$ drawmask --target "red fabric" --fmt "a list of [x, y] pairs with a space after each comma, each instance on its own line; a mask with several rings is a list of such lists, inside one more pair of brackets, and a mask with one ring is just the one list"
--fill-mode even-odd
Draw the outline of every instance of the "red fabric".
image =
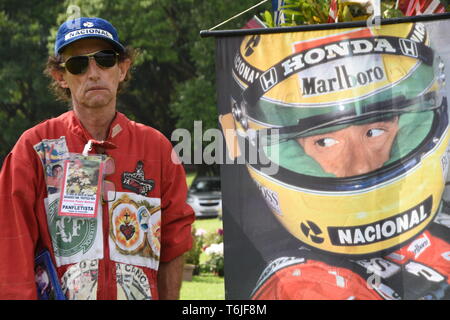
[[[354, 271], [344, 268], [336, 267], [320, 261], [308, 260], [303, 263], [297, 263], [273, 272], [262, 284], [251, 298], [255, 300], [344, 300], [348, 299], [357, 300], [381, 300], [382, 298], [376, 291], [368, 286], [367, 281]], [[384, 258], [393, 262], [400, 266], [412, 262], [417, 262], [425, 266], [430, 267], [443, 275], [450, 275], [450, 264], [448, 260], [448, 255], [450, 251], [450, 244], [432, 235], [428, 232], [424, 232], [412, 242]], [[450, 279], [446, 278], [447, 283], [450, 283]]]
[[[33, 146], [45, 139], [58, 139], [65, 135], [69, 153], [82, 153], [84, 146], [91, 137], [71, 111], [60, 116], [44, 122], [25, 132], [5, 160], [0, 176], [0, 253], [0, 299], [33, 299], [37, 298], [34, 277], [34, 257], [37, 249], [45, 247], [53, 254], [50, 234], [48, 229], [44, 201], [47, 195], [43, 166]], [[194, 220], [193, 210], [185, 203], [187, 190], [184, 170], [181, 164], [174, 164], [171, 160], [172, 147], [170, 142], [157, 130], [129, 120], [122, 113], [117, 113], [110, 130], [107, 141], [117, 148], [106, 149], [106, 153], [114, 158], [116, 167], [113, 175], [106, 178], [115, 183], [116, 191], [131, 192], [122, 187], [121, 173], [135, 171], [137, 161], [144, 161], [145, 178], [155, 180], [155, 187], [145, 196], [161, 199], [161, 261], [169, 261], [190, 249], [192, 244], [191, 225]], [[115, 263], [110, 260], [108, 237], [110, 228], [108, 206], [103, 204], [103, 234], [104, 256], [99, 265], [97, 299], [116, 299], [116, 284]], [[149, 268], [142, 268], [149, 279], [153, 297], [157, 299], [157, 289], [156, 285], [157, 271]], [[69, 266], [58, 267], [57, 273], [62, 276]], [[116, 130], [118, 124], [122, 130]]]

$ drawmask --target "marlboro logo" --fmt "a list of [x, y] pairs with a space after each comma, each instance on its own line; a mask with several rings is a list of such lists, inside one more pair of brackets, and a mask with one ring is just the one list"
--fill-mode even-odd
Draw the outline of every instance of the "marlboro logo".
[[385, 80], [385, 73], [382, 67], [379, 66], [371, 67], [361, 71], [353, 73], [349, 71], [345, 65], [338, 65], [331, 69], [333, 73], [333, 76], [325, 78], [313, 77], [306, 77], [302, 78], [302, 92], [303, 96], [310, 96], [338, 91], [367, 85], [384, 80]]

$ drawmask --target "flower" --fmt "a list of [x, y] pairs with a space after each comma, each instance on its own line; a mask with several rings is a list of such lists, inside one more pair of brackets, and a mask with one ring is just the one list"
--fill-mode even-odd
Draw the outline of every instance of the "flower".
[[199, 273], [200, 265], [200, 255], [202, 251], [203, 247], [203, 236], [197, 236], [197, 233], [202, 233], [201, 231], [199, 232], [199, 230], [204, 230], [202, 229], [196, 230], [195, 227], [192, 227], [192, 234], [193, 240], [192, 247], [189, 251], [184, 254], [185, 263], [188, 264], [192, 264], [196, 266], [194, 270], [194, 274], [198, 274]]
[[206, 271], [215, 273], [220, 276], [224, 276], [224, 253], [223, 242], [218, 243], [214, 243], [207, 247], [204, 252], [208, 256], [208, 260], [202, 265], [202, 269]]
[[222, 243], [216, 244], [211, 244], [210, 246], [205, 249], [205, 254], [210, 255], [216, 254], [217, 255], [223, 255], [223, 241]]
[[195, 233], [195, 236], [198, 237], [202, 237], [207, 234], [207, 231], [204, 229], [200, 229], [202, 228], [198, 229], [197, 229]]

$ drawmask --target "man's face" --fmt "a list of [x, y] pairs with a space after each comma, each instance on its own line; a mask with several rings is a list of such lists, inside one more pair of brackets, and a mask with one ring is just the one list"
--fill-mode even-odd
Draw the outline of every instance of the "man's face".
[[354, 125], [334, 132], [297, 139], [307, 154], [319, 163], [324, 171], [336, 175], [336, 177], [348, 177], [367, 173], [380, 168], [389, 158], [392, 145], [398, 131], [398, 117], [391, 121], [378, 122], [360, 125]]
[[[116, 96], [119, 83], [124, 80], [127, 71], [129, 67], [129, 60], [120, 63], [116, 63], [112, 68], [105, 68], [98, 66], [93, 58], [91, 58], [86, 72], [79, 74], [71, 74], [69, 71], [65, 70], [59, 74], [59, 82], [62, 87], [70, 89], [74, 107], [81, 106], [88, 108], [99, 108], [111, 105], [115, 105]], [[99, 51], [112, 49], [112, 47], [108, 42], [98, 39], [81, 39], [68, 46], [62, 53], [64, 61], [73, 56], [83, 55]]]

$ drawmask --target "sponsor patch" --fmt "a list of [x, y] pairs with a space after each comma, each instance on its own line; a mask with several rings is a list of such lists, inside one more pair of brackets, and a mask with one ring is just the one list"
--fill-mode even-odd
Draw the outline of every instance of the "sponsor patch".
[[45, 199], [45, 203], [47, 216], [47, 221], [52, 241], [52, 245], [54, 250], [56, 263], [58, 267], [64, 265], [77, 263], [85, 259], [103, 259], [102, 225], [102, 221], [101, 206], [99, 206], [99, 213], [95, 219], [87, 219], [74, 217], [58, 216], [59, 195], [50, 195], [48, 199]]
[[142, 161], [138, 161], [134, 172], [124, 172], [122, 175], [122, 187], [125, 189], [130, 190], [136, 193], [144, 196], [148, 194], [148, 192], [152, 191], [155, 185], [154, 180], [150, 179], [145, 179], [144, 165]]
[[279, 204], [279, 200], [278, 193], [265, 187], [258, 183], [256, 183], [257, 186], [262, 194], [263, 197], [270, 208], [277, 214], [281, 216], [282, 216], [282, 213]]
[[137, 266], [133, 266], [128, 264], [116, 263], [117, 292], [117, 300], [151, 300], [152, 298], [149, 281], [147, 276], [143, 270]]
[[70, 32], [65, 35], [65, 41], [67, 41], [75, 37], [86, 35], [98, 35], [103, 36], [108, 38], [113, 39], [113, 38], [112, 34], [107, 31], [100, 29], [94, 28], [90, 28], [92, 29], [83, 29]]
[[414, 253], [414, 258], [417, 259], [429, 246], [430, 248], [431, 243], [429, 239], [426, 235], [427, 234], [422, 234], [422, 236], [415, 240], [408, 246], [407, 251], [412, 253], [413, 255]]
[[160, 251], [160, 232], [161, 220], [160, 199], [156, 198], [150, 198], [130, 193], [117, 192], [117, 200], [109, 204], [110, 229], [109, 238], [111, 259], [117, 262], [119, 262], [152, 268], [158, 270]]
[[401, 270], [400, 266], [389, 261], [385, 259], [376, 257], [376, 258], [359, 260], [354, 262], [367, 269], [367, 272], [372, 273], [384, 279], [388, 278], [392, 276]]
[[61, 279], [62, 285], [62, 289], [67, 299], [72, 300], [96, 300], [97, 296], [98, 274], [98, 260], [85, 260], [69, 267]]
[[395, 237], [412, 229], [421, 224], [429, 218], [431, 214], [432, 202], [432, 195], [421, 203], [409, 210], [387, 219], [382, 220], [371, 224], [345, 228], [346, 227], [328, 227], [329, 236], [332, 244], [338, 246], [347, 246], [366, 245], [386, 240]]

